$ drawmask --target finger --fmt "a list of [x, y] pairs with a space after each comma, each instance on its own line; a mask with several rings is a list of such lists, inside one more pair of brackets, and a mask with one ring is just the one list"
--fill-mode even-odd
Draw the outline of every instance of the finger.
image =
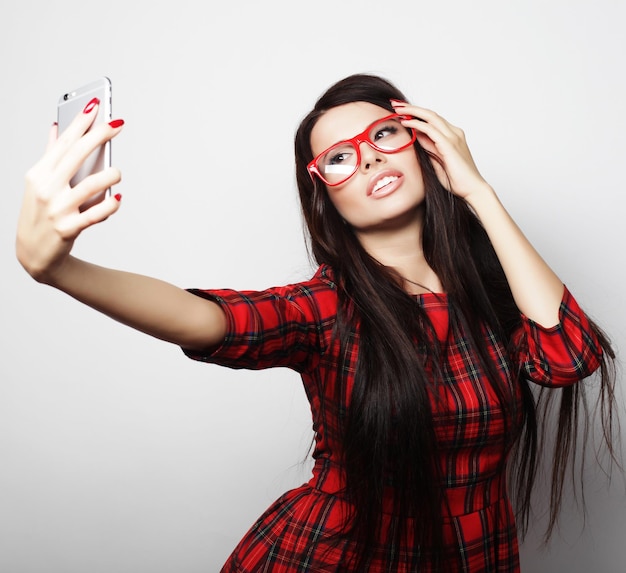
[[438, 127], [429, 122], [416, 119], [401, 120], [402, 125], [415, 129], [420, 139], [420, 143], [423, 145], [428, 142], [423, 142], [421, 136], [427, 136], [436, 147], [441, 150], [449, 141], [451, 136], [445, 133]]
[[101, 222], [105, 220], [119, 209], [121, 204], [121, 194], [113, 194], [115, 195], [108, 196], [102, 201], [82, 212], [79, 217], [84, 228]]
[[102, 201], [82, 212], [75, 212], [63, 218], [57, 225], [57, 230], [61, 236], [72, 239], [76, 237], [85, 229], [93, 225], [103, 221], [113, 214], [119, 209], [121, 200], [121, 195], [117, 194], [116, 195], [107, 197]]
[[393, 109], [399, 113], [411, 115], [419, 119], [423, 122], [429, 123], [435, 126], [443, 133], [450, 136], [458, 135], [457, 131], [458, 129], [444, 118], [432, 110], [403, 102], [396, 102], [396, 100], [392, 100]]
[[98, 114], [99, 100], [94, 97], [85, 107], [82, 111], [77, 114], [69, 125], [59, 134], [57, 125], [57, 137], [53, 145], [51, 145], [48, 153], [43, 159], [53, 165], [54, 165], [63, 157], [69, 148], [87, 132], [95, 120]]
[[94, 127], [74, 143], [58, 161], [56, 168], [55, 175], [59, 184], [67, 184], [80, 167], [93, 152], [108, 141], [112, 139], [121, 132], [123, 125], [123, 120], [116, 120], [106, 124], [100, 124]]
[[103, 194], [108, 189], [121, 182], [121, 173], [116, 167], [111, 167], [88, 176], [66, 193], [59, 200], [57, 208], [64, 212], [73, 211], [77, 211], [80, 206], [91, 201], [93, 198]]

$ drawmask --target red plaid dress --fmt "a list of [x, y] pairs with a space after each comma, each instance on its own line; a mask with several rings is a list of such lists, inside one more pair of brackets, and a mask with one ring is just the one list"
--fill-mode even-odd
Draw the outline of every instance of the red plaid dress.
[[[208, 354], [185, 351], [192, 358], [236, 368], [289, 367], [300, 373], [311, 407], [315, 437], [313, 478], [307, 483], [286, 493], [263, 514], [244, 537], [222, 569], [222, 573], [262, 573], [348, 572], [346, 564], [355, 547], [341, 533], [347, 507], [341, 493], [343, 477], [340, 461], [341, 440], [338, 425], [336, 397], [338, 346], [332, 335], [336, 318], [337, 298], [332, 269], [322, 265], [310, 281], [263, 291], [193, 290], [195, 294], [217, 301], [227, 313], [228, 333], [222, 346]], [[433, 413], [447, 504], [444, 531], [451, 570], [468, 573], [519, 572], [517, 534], [503, 474], [503, 455], [510, 438], [504, 431], [503, 410], [476, 357], [476, 353], [458, 325], [450, 325], [446, 295], [425, 294], [415, 298], [428, 314], [446, 351], [443, 364], [446, 378], [440, 388], [444, 401], [433, 400]], [[510, 374], [521, 366], [528, 378], [541, 385], [560, 386], [574, 383], [592, 373], [599, 365], [601, 350], [586, 317], [566, 289], [560, 309], [560, 325], [546, 329], [522, 316], [522, 354], [508, 357], [501, 342], [485, 328], [485, 342], [504, 382], [510, 387], [517, 383]], [[384, 539], [393, 525], [393, 515], [385, 515], [382, 534], [369, 573], [408, 573], [418, 551], [417, 547], [396, 547]], [[358, 349], [358, 334], [349, 350], [352, 374]], [[427, 552], [422, 551], [419, 571], [431, 571]], [[349, 375], [343, 395], [348, 405], [352, 381]], [[325, 408], [319, 408], [322, 395], [326, 398]]]

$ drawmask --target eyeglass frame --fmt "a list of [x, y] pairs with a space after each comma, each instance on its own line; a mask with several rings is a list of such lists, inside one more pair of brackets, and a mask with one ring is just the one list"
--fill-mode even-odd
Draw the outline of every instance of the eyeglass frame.
[[[357, 171], [361, 163], [361, 157], [360, 144], [365, 143], [375, 150], [387, 154], [393, 154], [404, 150], [414, 144], [417, 138], [417, 132], [414, 128], [410, 128], [403, 126], [411, 135], [411, 139], [408, 143], [397, 149], [391, 150], [380, 148], [369, 138], [369, 133], [371, 129], [375, 124], [392, 119], [411, 120], [412, 116], [394, 113], [374, 121], [366, 127], [364, 131], [351, 138], [337, 142], [326, 149], [319, 154], [307, 165], [307, 169], [312, 180], [316, 174], [322, 182], [328, 186], [332, 187], [343, 184], [351, 178]], [[322, 157], [335, 147], [347, 144], [352, 144], [356, 151], [357, 157], [354, 169], [348, 176], [336, 183], [330, 183], [322, 174], [317, 164]]]

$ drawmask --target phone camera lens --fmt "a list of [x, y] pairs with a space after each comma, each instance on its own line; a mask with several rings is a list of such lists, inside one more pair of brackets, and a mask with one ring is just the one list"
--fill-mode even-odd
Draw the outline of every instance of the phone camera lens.
[[64, 94], [63, 98], [66, 102], [68, 100], [69, 96], [69, 95], [67, 92], [66, 94]]

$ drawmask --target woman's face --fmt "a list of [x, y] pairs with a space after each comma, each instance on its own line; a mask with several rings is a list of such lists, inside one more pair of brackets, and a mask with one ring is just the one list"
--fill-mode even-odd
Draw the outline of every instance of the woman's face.
[[[424, 199], [424, 185], [420, 167], [413, 145], [399, 152], [390, 154], [378, 151], [366, 143], [360, 143], [361, 160], [354, 175], [343, 184], [327, 188], [330, 199], [341, 216], [358, 232], [389, 230], [415, 219], [415, 215]], [[329, 110], [320, 117], [311, 133], [311, 146], [315, 157], [336, 143], [351, 138], [360, 133], [375, 121], [389, 115], [388, 110], [367, 102], [353, 102]]]

